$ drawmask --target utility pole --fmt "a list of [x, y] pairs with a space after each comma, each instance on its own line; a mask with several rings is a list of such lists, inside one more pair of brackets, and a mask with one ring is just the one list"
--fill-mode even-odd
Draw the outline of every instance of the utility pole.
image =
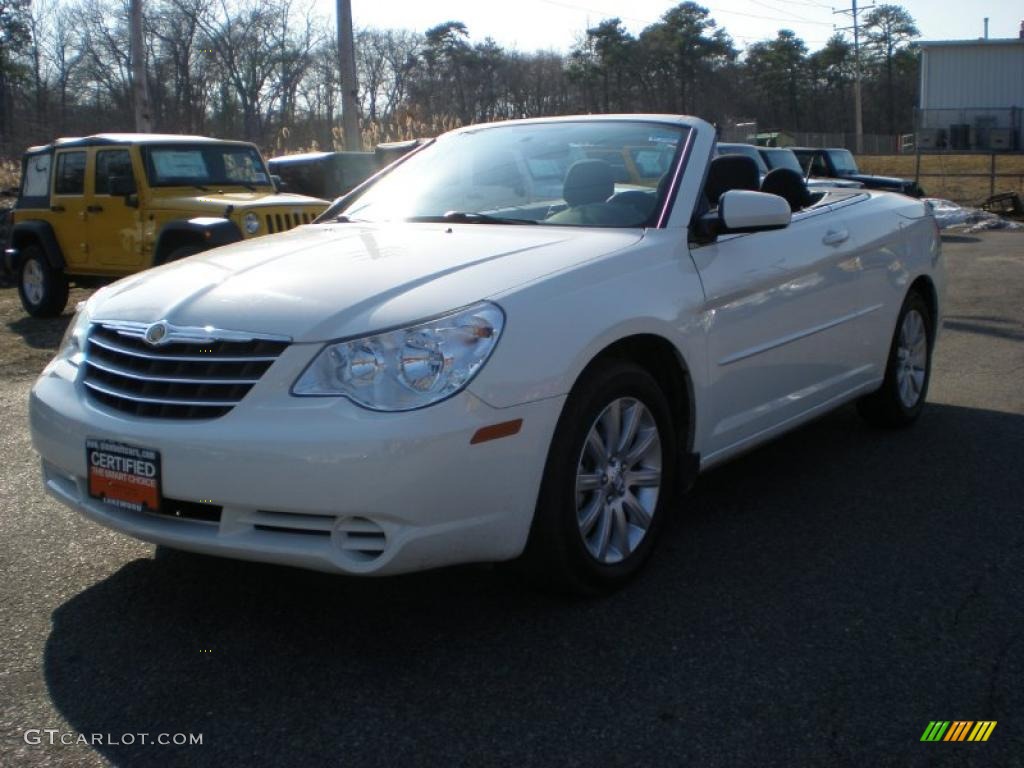
[[874, 5], [858, 7], [858, 0], [851, 0], [851, 8], [845, 9], [833, 10], [833, 14], [850, 14], [853, 22], [852, 27], [843, 27], [840, 31], [852, 29], [854, 37], [854, 67], [855, 73], [854, 88], [855, 110], [855, 148], [857, 154], [861, 154], [863, 150], [863, 115], [862, 111], [860, 45], [859, 41], [860, 33], [859, 13], [874, 7]]
[[342, 91], [342, 118], [345, 149], [349, 151], [360, 151], [362, 147], [358, 110], [358, 86], [356, 72], [351, 0], [337, 0], [337, 16], [338, 48], [340, 68], [340, 79]]
[[151, 110], [145, 68], [145, 56], [143, 28], [142, 0], [130, 0], [130, 64], [132, 83], [135, 126], [135, 131], [145, 133], [152, 132]]

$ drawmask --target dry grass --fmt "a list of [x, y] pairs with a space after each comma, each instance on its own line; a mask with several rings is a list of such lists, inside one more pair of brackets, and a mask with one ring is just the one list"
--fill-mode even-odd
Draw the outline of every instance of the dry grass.
[[[920, 183], [928, 196], [948, 199], [960, 203], [979, 203], [990, 195], [990, 185], [991, 155], [921, 155], [921, 174], [934, 173], [942, 176], [921, 176]], [[895, 176], [914, 179], [916, 159], [914, 155], [862, 156], [856, 158], [860, 169], [867, 173]], [[1024, 155], [996, 155], [996, 166], [995, 193], [1016, 192], [1024, 197]], [[968, 173], [986, 174], [984, 178], [956, 176]], [[1010, 174], [1001, 178], [997, 174]]]
[[[372, 151], [378, 144], [433, 137], [462, 126], [461, 120], [453, 116], [437, 117], [430, 121], [418, 119], [409, 113], [403, 113], [387, 121], [375, 120], [362, 120], [362, 142], [364, 151]], [[339, 125], [332, 129], [330, 146], [322, 145], [314, 139], [307, 144], [291, 144], [292, 131], [290, 127], [284, 126], [279, 130], [272, 146], [264, 149], [264, 154], [268, 156], [320, 151], [346, 151], [346, 146], [342, 129]]]
[[9, 188], [19, 187], [20, 183], [20, 164], [16, 161], [0, 159], [0, 192]]

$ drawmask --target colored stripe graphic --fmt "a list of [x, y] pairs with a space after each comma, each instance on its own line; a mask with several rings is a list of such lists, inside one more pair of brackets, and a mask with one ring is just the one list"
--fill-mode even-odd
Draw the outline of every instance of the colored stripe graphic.
[[926, 742], [935, 742], [939, 741], [954, 742], [972, 741], [973, 742], [988, 741], [998, 721], [930, 721], [919, 741]]
[[973, 721], [954, 721], [949, 731], [943, 741], [963, 741], [966, 737], [970, 728], [973, 724]]
[[967, 740], [970, 741], [987, 741], [998, 721], [978, 721]]
[[920, 740], [923, 741], [940, 741], [950, 725], [950, 721], [930, 721], [925, 731]]

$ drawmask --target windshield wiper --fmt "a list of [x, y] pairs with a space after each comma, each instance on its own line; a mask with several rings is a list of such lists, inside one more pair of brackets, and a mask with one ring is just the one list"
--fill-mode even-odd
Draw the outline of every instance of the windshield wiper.
[[406, 221], [417, 223], [438, 223], [447, 222], [481, 224], [510, 224], [514, 225], [531, 224], [538, 224], [536, 220], [517, 218], [492, 216], [492, 215], [476, 212], [449, 211], [442, 215], [409, 217]]

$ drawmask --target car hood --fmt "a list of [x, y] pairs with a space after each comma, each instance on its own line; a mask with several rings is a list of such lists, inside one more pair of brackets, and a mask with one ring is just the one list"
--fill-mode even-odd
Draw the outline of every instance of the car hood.
[[147, 205], [147, 209], [166, 210], [208, 210], [222, 216], [228, 207], [246, 210], [263, 207], [286, 207], [290, 206], [301, 207], [315, 205], [326, 207], [327, 201], [298, 194], [257, 192], [225, 192], [221, 191], [204, 193], [197, 189], [191, 194], [157, 196]]
[[320, 341], [394, 327], [447, 312], [636, 243], [643, 237], [642, 229], [606, 230], [548, 226], [413, 224], [368, 225], [353, 223], [304, 226], [286, 233], [232, 244], [126, 278], [101, 291], [90, 307], [93, 320], [152, 322], [163, 320], [182, 326], [211, 326], [220, 329], [286, 335], [297, 341]]

